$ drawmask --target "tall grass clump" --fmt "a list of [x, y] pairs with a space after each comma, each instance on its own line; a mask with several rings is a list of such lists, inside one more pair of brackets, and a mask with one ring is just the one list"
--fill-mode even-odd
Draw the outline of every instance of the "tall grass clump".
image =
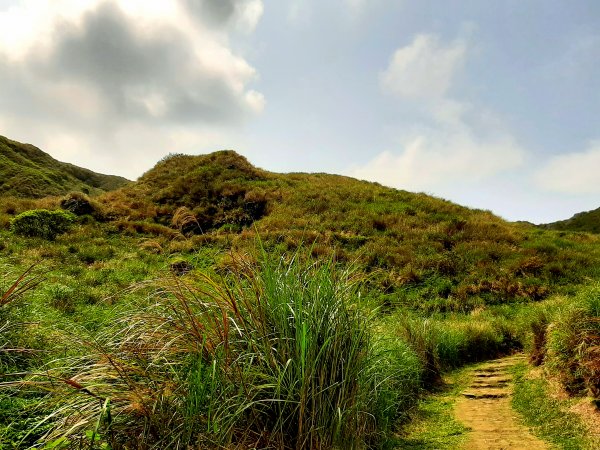
[[333, 262], [302, 262], [298, 257], [274, 259], [263, 254], [258, 264], [242, 258], [229, 275], [218, 280], [202, 275], [188, 274], [184, 280], [174, 277], [162, 282], [149, 307], [124, 317], [108, 335], [92, 346], [97, 350], [89, 356], [49, 370], [44, 374], [27, 380], [26, 386], [44, 387], [62, 398], [50, 420], [55, 428], [44, 440], [65, 439], [80, 443], [89, 438], [90, 430], [114, 448], [248, 447], [257, 448], [359, 448], [376, 445], [390, 432], [396, 420], [412, 406], [420, 383], [421, 365], [415, 352], [403, 342], [375, 339], [370, 328], [370, 314], [359, 302], [358, 281], [351, 270], [339, 270]]
[[394, 334], [409, 345], [418, 356], [423, 368], [422, 381], [424, 387], [429, 388], [440, 382], [442, 373], [469, 363], [476, 362], [508, 354], [523, 348], [522, 339], [519, 335], [518, 326], [509, 322], [506, 318], [485, 313], [469, 315], [451, 314], [425, 317], [410, 313], [394, 314], [388, 319], [386, 327]]
[[12, 282], [5, 284], [6, 280], [10, 276], [4, 276], [0, 280], [0, 370], [4, 371], [8, 367], [14, 366], [15, 362], [21, 357], [28, 354], [28, 350], [22, 346], [23, 336], [22, 324], [17, 320], [12, 307], [15, 302], [29, 291], [35, 288], [43, 279], [33, 273], [35, 266], [31, 266], [26, 270]]
[[572, 301], [557, 312], [552, 323], [548, 328], [547, 335], [547, 346], [546, 363], [549, 368], [558, 375], [569, 392], [576, 393], [587, 393], [596, 399], [600, 399], [600, 284], [581, 291]]

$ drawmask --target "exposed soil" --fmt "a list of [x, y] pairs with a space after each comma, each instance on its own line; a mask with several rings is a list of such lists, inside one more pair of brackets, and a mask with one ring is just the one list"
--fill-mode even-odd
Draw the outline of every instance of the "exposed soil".
[[545, 443], [536, 437], [524, 426], [519, 423], [517, 414], [511, 409], [510, 398], [512, 394], [512, 377], [508, 369], [525, 359], [521, 356], [514, 356], [491, 361], [473, 370], [473, 377], [470, 387], [463, 392], [463, 398], [457, 402], [455, 412], [457, 419], [470, 429], [469, 434], [469, 439], [464, 448], [469, 450], [478, 449], [502, 450], [507, 449], [524, 449], [533, 450], [550, 448]]

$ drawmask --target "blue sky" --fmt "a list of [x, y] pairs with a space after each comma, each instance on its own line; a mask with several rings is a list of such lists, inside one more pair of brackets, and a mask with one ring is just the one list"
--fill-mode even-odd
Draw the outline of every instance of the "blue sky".
[[600, 3], [592, 0], [561, 1], [513, 0], [500, 1], [316, 0], [218, 0], [111, 1], [98, 0], [0, 1], [0, 134], [35, 144], [58, 158], [100, 171], [136, 178], [168, 152], [202, 153], [232, 147], [258, 166], [275, 171], [313, 171], [345, 174], [412, 191], [423, 191], [466, 205], [491, 210], [507, 219], [547, 222], [600, 206], [600, 30]]

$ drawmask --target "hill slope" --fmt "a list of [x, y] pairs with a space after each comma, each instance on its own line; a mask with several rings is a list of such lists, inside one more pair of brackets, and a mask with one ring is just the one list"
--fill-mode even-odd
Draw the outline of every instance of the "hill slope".
[[72, 191], [80, 191], [95, 194], [116, 189], [125, 185], [129, 181], [124, 178], [116, 176], [100, 174], [71, 164], [60, 162], [33, 145], [18, 143], [0, 135], [0, 195], [20, 197], [38, 198], [55, 195], [62, 195]]
[[342, 176], [322, 174], [275, 174], [255, 168], [244, 158], [232, 151], [224, 151], [206, 155], [196, 156], [174, 155], [165, 158], [133, 184], [102, 196], [99, 200], [123, 229], [172, 237], [178, 230], [180, 237], [175, 243], [164, 241], [162, 246], [193, 251], [208, 242], [222, 241], [241, 250], [251, 248], [258, 232], [266, 246], [274, 252], [291, 251], [302, 245], [309, 245], [314, 255], [335, 257], [339, 261], [357, 261], [373, 283], [377, 283], [388, 296], [387, 302], [443, 310], [471, 310], [482, 304], [542, 299], [553, 291], [590, 275], [592, 258], [600, 259], [598, 240], [591, 236], [563, 235], [528, 225], [505, 222], [488, 211], [474, 210], [423, 194], [416, 194]]
[[569, 219], [552, 223], [541, 225], [541, 227], [555, 230], [576, 231], [585, 232], [600, 233], [600, 208], [597, 209], [576, 214]]

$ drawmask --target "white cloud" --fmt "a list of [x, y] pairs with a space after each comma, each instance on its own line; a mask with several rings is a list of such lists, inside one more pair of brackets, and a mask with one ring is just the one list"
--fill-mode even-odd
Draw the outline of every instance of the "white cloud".
[[586, 150], [574, 153], [557, 155], [550, 160], [534, 174], [534, 180], [537, 185], [544, 190], [553, 192], [578, 195], [583, 194], [600, 194], [600, 178], [599, 174], [600, 166], [600, 140], [596, 140], [591, 142]]
[[400, 144], [402, 151], [398, 152], [384, 151], [364, 166], [351, 171], [352, 176], [362, 179], [379, 182], [386, 185], [409, 190], [422, 191], [437, 190], [446, 185], [457, 183], [475, 183], [507, 170], [517, 167], [523, 162], [524, 152], [508, 135], [495, 135], [478, 138], [467, 128], [450, 128], [430, 129], [422, 133], [403, 138]]
[[[53, 151], [53, 156], [68, 158], [79, 145], [80, 153], [106, 154], [96, 159], [107, 165], [89, 168], [130, 175], [140, 171], [126, 167], [128, 155], [157, 159], [169, 151], [184, 151], [177, 146], [182, 127], [195, 135], [194, 142], [208, 142], [213, 129], [225, 134], [225, 127], [236, 127], [245, 120], [261, 112], [265, 104], [264, 95], [250, 87], [258, 73], [243, 57], [235, 53], [229, 42], [231, 32], [252, 32], [263, 14], [262, 0], [168, 0], [153, 2], [142, 0], [24, 0], [0, 13], [0, 106], [3, 134], [15, 139], [26, 140], [48, 151]], [[152, 136], [143, 140], [143, 152], [133, 155], [138, 150], [127, 146], [136, 142], [137, 135]], [[109, 145], [102, 142], [101, 136], [108, 141], [110, 136], [120, 136]]]
[[252, 0], [241, 3], [239, 7], [239, 11], [238, 26], [243, 30], [247, 32], [253, 31], [256, 27], [262, 16], [264, 12], [264, 6], [261, 0]]
[[390, 61], [387, 69], [380, 74], [380, 81], [383, 91], [400, 97], [415, 98], [436, 98], [445, 96], [450, 88], [453, 79], [458, 70], [462, 67], [466, 56], [467, 46], [465, 41], [459, 40], [446, 44], [442, 43], [437, 36], [429, 34], [419, 34], [414, 39], [412, 43], [395, 51]]
[[384, 151], [361, 167], [351, 169], [350, 174], [359, 178], [382, 183], [391, 186], [411, 190], [444, 192], [450, 186], [461, 184], [472, 185], [501, 173], [518, 167], [523, 163], [526, 153], [492, 112], [448, 97], [454, 76], [464, 63], [468, 49], [468, 42], [460, 40], [445, 44], [435, 35], [419, 34], [410, 44], [395, 51], [389, 66], [380, 76], [381, 90], [401, 98], [416, 100], [406, 104], [422, 118], [408, 129], [405, 124], [398, 127], [397, 138], [399, 149]]

